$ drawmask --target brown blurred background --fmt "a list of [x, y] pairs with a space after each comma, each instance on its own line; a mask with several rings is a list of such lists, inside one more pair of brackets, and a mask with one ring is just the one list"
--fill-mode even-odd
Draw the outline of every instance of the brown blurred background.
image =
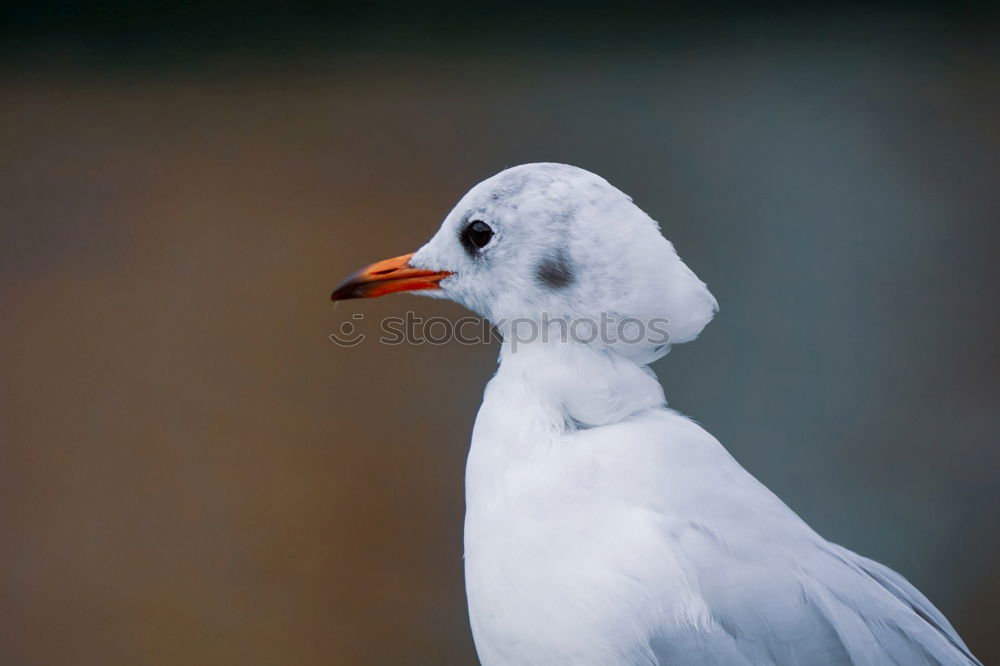
[[565, 161], [593, 170], [635, 197], [719, 298], [722, 312], [698, 341], [655, 364], [672, 405], [696, 418], [823, 535], [900, 570], [942, 608], [984, 663], [1000, 660], [1000, 547], [998, 246], [1000, 213], [1000, 21], [976, 6], [738, 10], [682, 4], [665, 13], [641, 8], [464, 11], [454, 7], [320, 8], [282, 4], [148, 5], [53, 3], [11, 8], [0, 23], [0, 316], [0, 664], [475, 664], [465, 609], [461, 563], [464, 455], [481, 389], [495, 368], [495, 347], [335, 345], [326, 336], [359, 312], [369, 333], [383, 314], [462, 315], [458, 306], [407, 296], [331, 306], [327, 296], [338, 279], [363, 263], [418, 248], [468, 186], [507, 166], [530, 161]]

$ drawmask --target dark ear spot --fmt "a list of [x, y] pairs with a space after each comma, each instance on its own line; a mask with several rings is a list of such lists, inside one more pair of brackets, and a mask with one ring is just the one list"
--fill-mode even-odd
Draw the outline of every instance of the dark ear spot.
[[574, 281], [575, 277], [572, 265], [564, 254], [560, 253], [557, 255], [543, 259], [536, 269], [536, 275], [539, 281], [553, 289], [558, 289], [567, 287]]

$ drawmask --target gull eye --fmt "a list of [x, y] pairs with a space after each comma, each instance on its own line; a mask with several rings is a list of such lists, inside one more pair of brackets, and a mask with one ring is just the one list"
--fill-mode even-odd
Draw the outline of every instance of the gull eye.
[[491, 227], [481, 220], [474, 220], [468, 224], [464, 232], [464, 237], [468, 244], [476, 248], [480, 249], [486, 246], [493, 237], [494, 233]]

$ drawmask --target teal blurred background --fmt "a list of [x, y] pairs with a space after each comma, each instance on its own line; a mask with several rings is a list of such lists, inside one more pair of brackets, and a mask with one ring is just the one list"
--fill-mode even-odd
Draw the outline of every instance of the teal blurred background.
[[985, 664], [1000, 660], [999, 427], [1000, 47], [998, 14], [974, 5], [849, 6], [818, 9], [681, 4], [654, 11], [646, 5], [462, 8], [457, 5], [318, 6], [269, 3], [195, 5], [55, 2], [5, 8], [0, 49], [0, 359], [0, 662], [7, 664], [475, 664], [464, 601], [461, 556], [464, 455], [483, 386], [495, 369], [496, 348], [454, 345], [338, 348], [326, 337], [358, 311], [370, 322], [407, 311], [458, 318], [457, 305], [404, 296], [332, 306], [327, 297], [337, 280], [363, 263], [417, 249], [468, 187], [509, 165], [560, 160], [598, 172], [636, 199], [718, 297], [722, 311], [697, 342], [679, 347], [655, 365], [672, 405], [704, 424], [749, 469], [826, 537], [898, 569], [940, 606]]

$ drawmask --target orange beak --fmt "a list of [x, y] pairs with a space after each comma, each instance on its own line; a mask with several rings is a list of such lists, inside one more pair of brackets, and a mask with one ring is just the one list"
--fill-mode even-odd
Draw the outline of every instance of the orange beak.
[[377, 262], [362, 269], [348, 277], [337, 286], [331, 297], [332, 301], [360, 298], [372, 298], [395, 292], [436, 289], [440, 289], [438, 283], [453, 273], [446, 271], [435, 271], [410, 267], [408, 262], [413, 254], [413, 253]]

